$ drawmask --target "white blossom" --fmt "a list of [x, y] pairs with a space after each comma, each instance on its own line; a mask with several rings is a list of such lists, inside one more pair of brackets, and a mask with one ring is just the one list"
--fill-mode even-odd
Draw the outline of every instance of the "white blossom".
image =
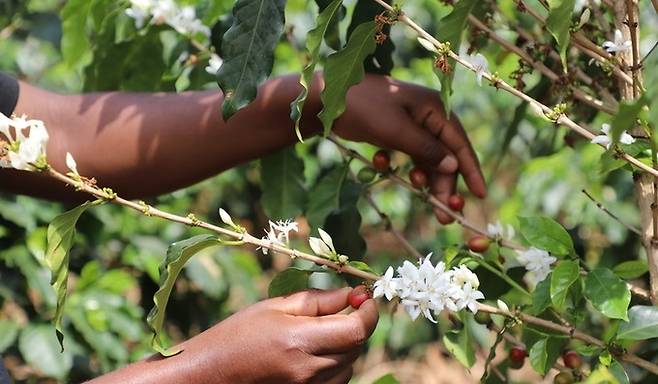
[[221, 57], [214, 53], [212, 53], [209, 60], [208, 66], [205, 67], [206, 72], [212, 75], [216, 75], [223, 63], [223, 61]]
[[482, 78], [485, 74], [489, 74], [488, 69], [488, 62], [486, 58], [481, 53], [476, 53], [463, 58], [472, 65], [476, 73], [478, 86], [481, 86], [482, 82]]
[[477, 301], [484, 298], [483, 292], [478, 291], [479, 281], [476, 275], [464, 265], [447, 270], [444, 262], [432, 265], [431, 254], [420, 260], [417, 265], [409, 261], [404, 261], [402, 266], [397, 268], [397, 277], [394, 276], [394, 269], [390, 266], [381, 278], [375, 282], [373, 296], [377, 298], [384, 296], [388, 300], [398, 297], [403, 308], [412, 319], [418, 318], [421, 314], [430, 321], [436, 322], [434, 317], [444, 310], [457, 311], [467, 308], [475, 313], [477, 309]]
[[79, 174], [77, 167], [77, 164], [75, 160], [70, 152], [67, 152], [65, 161], [67, 166], [71, 172], [77, 175]]
[[46, 128], [42, 121], [38, 120], [28, 120], [25, 116], [9, 118], [0, 113], [0, 132], [4, 135], [7, 142], [0, 142], [4, 147], [0, 167], [7, 168], [13, 168], [19, 170], [32, 171], [36, 170], [34, 165], [44, 156], [45, 158], [46, 148], [49, 138]]
[[384, 275], [378, 280], [374, 283], [373, 288], [373, 297], [377, 298], [385, 296], [388, 301], [392, 300], [397, 294], [397, 280], [393, 278], [394, 271], [393, 267], [389, 266]]
[[[612, 144], [612, 137], [610, 136], [610, 132], [611, 126], [608, 124], [602, 124], [601, 131], [603, 134], [596, 136], [590, 141], [595, 144], [600, 144], [606, 147], [608, 150]], [[635, 139], [625, 131], [621, 134], [619, 142], [627, 145], [635, 143]]]
[[421, 37], [418, 37], [417, 39], [421, 46], [427, 50], [434, 53], [438, 53], [438, 51], [436, 47], [433, 43], [426, 39]]
[[279, 237], [281, 241], [288, 245], [289, 241], [289, 233], [292, 231], [299, 232], [298, 223], [292, 220], [286, 220], [284, 221], [278, 221], [275, 223], [271, 221], [269, 222], [270, 228], [279, 233], [278, 237]]
[[545, 279], [551, 270], [550, 267], [557, 259], [549, 255], [547, 251], [533, 247], [532, 247], [527, 250], [518, 252], [518, 259], [521, 264], [523, 264], [528, 272], [526, 279], [533, 285]]
[[125, 10], [126, 15], [134, 19], [136, 28], [142, 28], [148, 18], [151, 18], [150, 24], [167, 24], [178, 32], [186, 35], [200, 33], [210, 37], [210, 28], [204, 25], [201, 20], [197, 18], [195, 9], [191, 6], [185, 6], [181, 7], [173, 0], [130, 0], [131, 7]]
[[614, 41], [606, 41], [601, 45], [606, 51], [610, 53], [619, 52], [623, 52], [631, 49], [631, 40], [624, 40], [622, 32], [618, 28], [614, 33]]
[[504, 226], [499, 220], [495, 223], [487, 223], [487, 234], [491, 237], [502, 239], [510, 239], [514, 237], [515, 231], [512, 225], [508, 224]]
[[327, 258], [331, 258], [337, 255], [336, 251], [334, 247], [332, 238], [327, 232], [320, 228], [317, 228], [321, 238], [311, 237], [309, 239], [309, 244], [311, 248], [316, 255], [322, 256]]
[[508, 312], [510, 311], [508, 305], [503, 301], [499, 299], [498, 298], [497, 303], [498, 308], [504, 311]]

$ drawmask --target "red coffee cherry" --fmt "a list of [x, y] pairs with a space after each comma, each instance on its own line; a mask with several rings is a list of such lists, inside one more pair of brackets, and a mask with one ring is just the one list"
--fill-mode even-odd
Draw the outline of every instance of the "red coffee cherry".
[[520, 346], [515, 346], [510, 348], [509, 355], [510, 362], [523, 363], [527, 355], [526, 349]]
[[470, 250], [477, 253], [482, 253], [487, 251], [489, 247], [490, 243], [489, 239], [483, 236], [475, 236], [468, 240], [467, 246]]
[[390, 156], [388, 152], [384, 150], [378, 150], [373, 156], [372, 160], [373, 166], [377, 171], [382, 172], [387, 172], [390, 168]]
[[454, 211], [460, 212], [464, 209], [465, 202], [464, 198], [460, 195], [458, 194], [454, 194], [456, 195], [451, 195], [448, 199], [448, 207]]
[[556, 375], [553, 382], [555, 384], [572, 384], [574, 381], [573, 375], [569, 372], [563, 371]]
[[572, 369], [578, 369], [582, 367], [583, 363], [582, 359], [578, 353], [572, 350], [569, 350], [564, 353], [562, 357], [564, 362], [565, 366]]
[[355, 309], [359, 309], [362, 303], [371, 298], [371, 294], [367, 288], [363, 285], [359, 285], [352, 290], [348, 295], [348, 303]]
[[409, 173], [409, 179], [413, 186], [420, 189], [425, 188], [428, 184], [428, 177], [426, 173], [421, 169], [415, 166]]

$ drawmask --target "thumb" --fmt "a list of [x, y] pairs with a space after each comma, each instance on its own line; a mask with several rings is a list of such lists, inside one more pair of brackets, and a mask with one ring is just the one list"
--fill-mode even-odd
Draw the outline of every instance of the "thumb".
[[336, 290], [321, 290], [313, 289], [292, 294], [287, 296], [274, 298], [267, 301], [267, 305], [271, 308], [291, 315], [312, 317], [329, 315], [334, 314], [339, 312], [348, 306], [348, 295], [351, 290], [350, 286]]

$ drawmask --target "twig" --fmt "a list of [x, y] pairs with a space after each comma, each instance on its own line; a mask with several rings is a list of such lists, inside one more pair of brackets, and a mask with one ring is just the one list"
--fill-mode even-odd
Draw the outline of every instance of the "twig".
[[[583, 341], [589, 344], [604, 348], [607, 348], [606, 343], [599, 339], [585, 333], [573, 327], [568, 327], [543, 319], [520, 312], [513, 313], [508, 311], [504, 311], [500, 309], [484, 304], [479, 304], [478, 310], [485, 312], [504, 316], [510, 318], [516, 318], [523, 322], [556, 332], [568, 335], [573, 338]], [[633, 364], [646, 370], [658, 376], [658, 365], [641, 358], [633, 353], [625, 352], [618, 356], [621, 360]]]
[[[649, 51], [642, 59], [640, 62], [639, 66], [642, 67], [644, 63], [647, 59], [654, 51], [658, 46], [658, 42], [657, 40]], [[657, 1], [658, 1], [658, 0], [654, 0]]]
[[601, 203], [594, 198], [587, 190], [583, 189], [580, 191], [587, 196], [598, 208], [608, 215], [613, 219], [621, 224], [625, 227], [630, 231], [633, 232], [639, 236], [643, 236], [642, 235], [641, 231], [637, 228], [627, 223], [622, 220], [608, 209]]
[[310, 261], [319, 265], [323, 265], [335, 270], [340, 273], [346, 273], [367, 280], [377, 280], [379, 277], [375, 274], [363, 271], [348, 265], [339, 264], [325, 258], [291, 249], [273, 243], [269, 241], [257, 238], [249, 234], [227, 229], [193, 218], [180, 216], [151, 207], [142, 203], [127, 200], [113, 194], [109, 194], [105, 191], [97, 187], [84, 182], [77, 181], [51, 168], [46, 171], [50, 176], [67, 184], [73, 186], [78, 190], [86, 193], [103, 200], [132, 209], [148, 216], [158, 217], [166, 220], [183, 224], [190, 226], [200, 227], [215, 233], [233, 238], [258, 247], [268, 249], [275, 252], [285, 254], [293, 258], [300, 258]]
[[[470, 24], [488, 34], [491, 39], [497, 42], [504, 48], [509, 51], [514, 53], [531, 65], [553, 82], [558, 82], [560, 77], [543, 63], [534, 59], [521, 49], [508, 41], [487, 26], [475, 16], [471, 14], [468, 18]], [[610, 114], [614, 114], [618, 111], [616, 107], [608, 105], [602, 101], [594, 98], [576, 87], [570, 86], [575, 98], [582, 101], [587, 104], [596, 109]]]
[[638, 91], [641, 86], [639, 78], [639, 70], [640, 72], [639, 63], [639, 41], [637, 32], [638, 28], [638, 24], [635, 18], [635, 6], [632, 0], [626, 0], [626, 9], [628, 18], [627, 22], [631, 37], [632, 61], [633, 65], [631, 69], [633, 81], [633, 98], [638, 98]]

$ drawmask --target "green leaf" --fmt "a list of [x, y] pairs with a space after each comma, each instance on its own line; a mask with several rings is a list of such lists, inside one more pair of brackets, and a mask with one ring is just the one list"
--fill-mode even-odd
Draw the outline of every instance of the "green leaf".
[[261, 188], [263, 192], [261, 198], [261, 202], [268, 217], [273, 220], [278, 219], [284, 220], [293, 218], [301, 214], [304, 206], [307, 194], [303, 184], [303, 180], [304, 164], [295, 151], [294, 147], [288, 147], [263, 158], [260, 160], [261, 170]]
[[272, 280], [268, 288], [268, 296], [269, 298], [288, 295], [297, 292], [305, 290], [308, 288], [309, 278], [312, 273], [317, 272], [324, 272], [326, 271], [320, 268], [304, 269], [296, 267], [290, 267], [279, 273]]
[[153, 332], [153, 336], [151, 346], [163, 356], [171, 356], [181, 352], [177, 350], [168, 350], [162, 345], [161, 336], [167, 306], [169, 298], [177, 277], [187, 261], [193, 256], [200, 251], [211, 246], [219, 245], [223, 242], [213, 235], [201, 235], [174, 243], [168, 248], [166, 257], [160, 267], [160, 281], [158, 290], [153, 297], [154, 305], [147, 317], [147, 322]]
[[13, 344], [18, 334], [19, 326], [18, 324], [12, 321], [8, 320], [0, 320], [0, 353], [4, 352], [5, 350]]
[[606, 268], [598, 268], [588, 273], [585, 283], [584, 295], [591, 303], [595, 308], [609, 318], [628, 320], [627, 312], [631, 297], [630, 291], [626, 283], [618, 277], [610, 270]]
[[[339, 50], [342, 46], [340, 34], [340, 21], [343, 20], [346, 14], [346, 10], [345, 6], [341, 6], [339, 11], [337, 15], [330, 21], [324, 36], [325, 43], [334, 50]], [[320, 12], [322, 12], [328, 7], [332, 0], [316, 0]]]
[[352, 259], [361, 259], [365, 256], [366, 250], [366, 242], [360, 234], [360, 230], [362, 219], [357, 204], [362, 191], [361, 185], [347, 179], [340, 190], [339, 208], [326, 217], [323, 229], [331, 235], [337, 252], [348, 256]]
[[331, 131], [333, 123], [346, 109], [346, 95], [349, 88], [361, 82], [365, 74], [363, 63], [366, 57], [375, 51], [376, 45], [374, 38], [376, 23], [372, 21], [358, 26], [353, 33], [344, 49], [329, 56], [325, 66], [324, 73], [325, 87], [321, 94], [323, 108], [318, 116], [323, 125], [325, 136]]
[[[382, 44], [376, 44], [375, 52], [367, 57], [364, 62], [364, 68], [367, 73], [374, 73], [384, 75], [389, 75], [394, 66], [392, 55], [395, 49], [395, 47], [390, 36], [391, 25], [384, 24], [381, 32], [388, 36]], [[347, 30], [347, 38], [349, 39], [357, 27], [363, 23], [371, 21], [383, 11], [382, 6], [371, 0], [358, 0], [355, 5], [350, 24]], [[386, 3], [390, 4], [390, 0], [385, 0]]]
[[542, 376], [546, 374], [555, 363], [557, 359], [560, 355], [563, 347], [566, 343], [566, 340], [562, 338], [552, 337], [547, 337], [536, 342], [529, 351], [529, 359], [534, 370]]
[[319, 60], [319, 56], [322, 40], [334, 20], [337, 20], [337, 16], [342, 6], [342, 0], [334, 0], [322, 10], [317, 19], [316, 23], [316, 27], [309, 32], [306, 39], [306, 52], [310, 58], [308, 63], [303, 70], [300, 79], [300, 83], [303, 89], [299, 96], [291, 103], [291, 118], [295, 123], [295, 129], [299, 140], [303, 141], [300, 129], [300, 123], [303, 107], [308, 96], [309, 91], [309, 87], [313, 79], [315, 68]]
[[643, 107], [649, 103], [645, 95], [634, 101], [620, 103], [618, 111], [612, 119], [610, 132], [612, 141], [615, 145], [618, 143], [621, 136], [624, 131], [631, 133], [636, 124], [636, 120]]
[[564, 256], [570, 254], [575, 254], [572, 239], [564, 228], [558, 223], [552, 219], [547, 217], [519, 217], [520, 227], [520, 231], [522, 235], [530, 245], [547, 251], [556, 256]]
[[392, 375], [394, 374], [388, 374], [384, 376], [383, 376], [376, 380], [373, 384], [399, 384], [399, 381]]
[[233, 9], [233, 24], [224, 35], [222, 41], [222, 55], [224, 62], [217, 74], [217, 81], [224, 94], [222, 113], [225, 121], [256, 98], [259, 85], [267, 79], [273, 67], [274, 51], [283, 30], [285, 19], [284, 13], [286, 0], [238, 0]]
[[317, 184], [313, 187], [309, 194], [308, 206], [306, 212], [306, 216], [312, 231], [324, 225], [326, 219], [331, 213], [339, 208], [340, 204], [340, 194], [349, 168], [345, 165], [341, 165], [334, 168], [318, 180]]
[[19, 339], [18, 347], [22, 356], [29, 365], [48, 376], [63, 380], [73, 365], [73, 357], [68, 351], [60, 352], [60, 345], [57, 338], [53, 336], [51, 328], [45, 325], [30, 325], [22, 330]]
[[87, 36], [86, 27], [91, 7], [93, 2], [89, 0], [71, 0], [66, 2], [65, 6], [61, 9], [62, 31], [61, 50], [65, 61], [69, 66], [73, 66], [79, 62], [84, 54], [88, 52], [90, 48], [90, 43]]
[[471, 368], [475, 361], [475, 351], [468, 327], [464, 327], [461, 331], [451, 331], [446, 333], [443, 337], [443, 342], [447, 350], [463, 365], [467, 368]]
[[638, 260], [633, 260], [620, 263], [613, 268], [613, 272], [618, 276], [623, 279], [634, 279], [639, 277], [643, 275], [648, 272], [648, 266], [646, 261]]
[[359, 270], [371, 273], [375, 273], [370, 266], [366, 263], [361, 261], [355, 260], [347, 262], [349, 265]]
[[626, 372], [622, 364], [616, 360], [614, 360], [608, 368], [609, 371], [614, 377], [618, 382], [618, 384], [628, 384], [631, 382], [630, 381]]
[[622, 322], [617, 334], [617, 339], [628, 340], [643, 340], [655, 338], [658, 338], [658, 307], [650, 306], [632, 306], [628, 312], [628, 322]]
[[551, 297], [551, 286], [552, 274], [549, 274], [545, 279], [538, 283], [532, 295], [532, 309], [535, 314], [540, 314], [552, 305]]
[[69, 252], [73, 244], [74, 238], [76, 233], [75, 228], [77, 221], [84, 211], [95, 203], [87, 202], [75, 208], [56, 217], [48, 227], [47, 234], [47, 247], [45, 259], [47, 267], [51, 270], [51, 285], [56, 293], [57, 299], [57, 305], [54, 320], [58, 340], [63, 352], [63, 331], [62, 322], [64, 307], [66, 299], [68, 277], [69, 271]]
[[550, 3], [550, 9], [548, 18], [546, 20], [546, 26], [556, 40], [563, 68], [566, 74], [567, 69], [566, 56], [567, 49], [570, 41], [570, 30], [573, 11], [575, 4], [575, 0], [553, 0], [548, 2]]
[[578, 262], [568, 260], [564, 260], [559, 262], [551, 274], [550, 287], [550, 296], [553, 303], [559, 310], [563, 310], [568, 291], [572, 284], [576, 282], [579, 276], [579, 266]]
[[[459, 52], [463, 33], [466, 29], [468, 17], [474, 9], [478, 2], [477, 0], [461, 0], [455, 4], [452, 12], [439, 21], [437, 32], [438, 39], [442, 42], [449, 42], [451, 49], [455, 52]], [[450, 101], [450, 97], [452, 94], [452, 85], [454, 77], [454, 70], [447, 74], [439, 70], [435, 70], [436, 75], [438, 76], [441, 83], [441, 96], [447, 115], [450, 115], [451, 106]], [[455, 68], [455, 61], [449, 58], [449, 63], [452, 68]]]

